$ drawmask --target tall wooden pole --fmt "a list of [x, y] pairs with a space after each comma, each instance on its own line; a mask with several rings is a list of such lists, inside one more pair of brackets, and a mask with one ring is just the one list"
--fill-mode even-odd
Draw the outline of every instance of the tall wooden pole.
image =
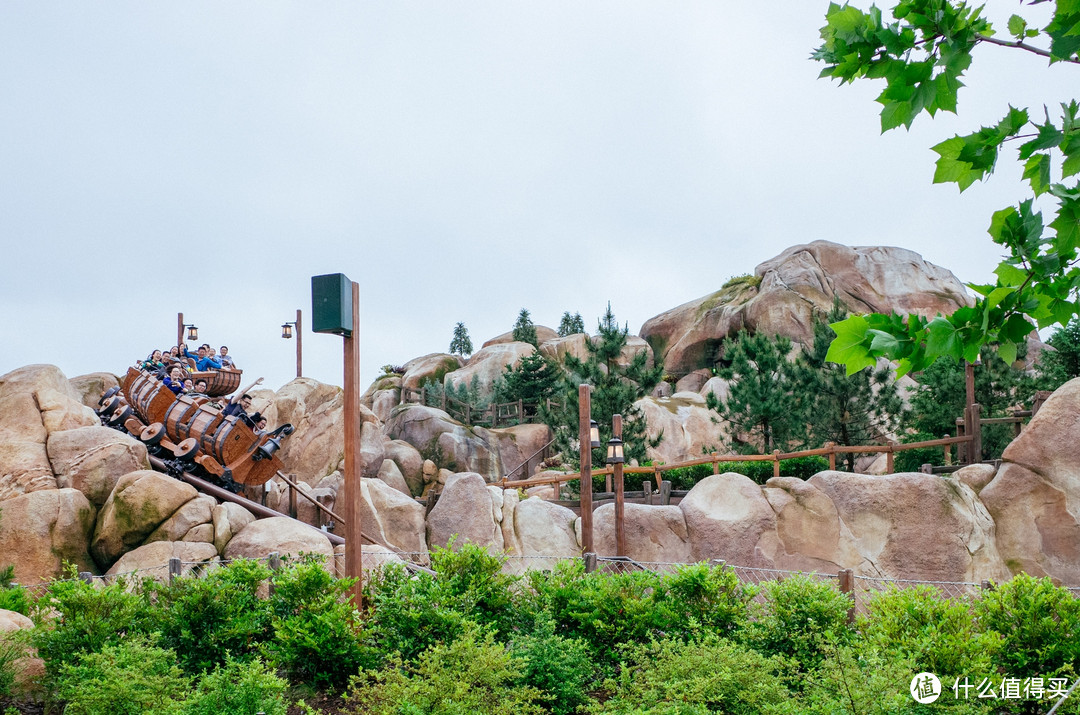
[[182, 312], [178, 312], [177, 337], [176, 345], [179, 346], [183, 342], [184, 324], [184, 318]]
[[299, 378], [302, 376], [302, 336], [303, 332], [302, 325], [302, 313], [300, 309], [297, 309], [296, 314], [296, 377]]
[[[624, 521], [624, 494], [623, 463], [617, 462], [612, 465], [614, 474], [616, 536], [616, 556], [626, 556]], [[613, 418], [613, 436], [621, 440], [622, 436], [622, 414], [615, 414]]]
[[591, 419], [591, 387], [582, 383], [579, 387], [579, 400], [580, 480], [580, 507], [582, 531], [582, 549], [584, 553], [593, 553], [593, 539], [592, 474], [592, 456], [590, 423]]
[[[965, 379], [966, 395], [964, 417], [966, 435], [975, 435], [975, 427], [973, 420], [975, 398], [975, 366], [972, 362], [965, 365]], [[967, 446], [967, 463], [976, 463], [981, 461], [981, 454], [974, 449], [974, 442], [969, 442]]]
[[362, 608], [362, 557], [361, 540], [362, 536], [361, 521], [362, 486], [359, 453], [361, 437], [360, 404], [360, 357], [359, 284], [352, 281], [352, 330], [350, 335], [344, 338], [344, 443], [345, 459], [344, 469], [345, 521], [345, 577], [358, 579], [351, 591], [356, 608]]

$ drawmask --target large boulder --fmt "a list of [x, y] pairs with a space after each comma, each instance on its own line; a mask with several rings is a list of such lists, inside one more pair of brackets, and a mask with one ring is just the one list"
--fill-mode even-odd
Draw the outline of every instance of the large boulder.
[[384, 440], [380, 426], [373, 422], [366, 422], [361, 425], [359, 450], [358, 451], [359, 464], [362, 476], [371, 478], [377, 476], [384, 460]]
[[29, 365], [0, 376], [0, 501], [37, 490], [58, 488], [48, 457], [45, 441], [50, 433], [101, 424], [93, 410], [83, 405], [80, 396], [60, 370], [53, 365]]
[[426, 529], [428, 548], [447, 546], [456, 535], [455, 546], [459, 547], [465, 543], [471, 543], [501, 551], [504, 546], [502, 531], [493, 514], [493, 502], [483, 477], [476, 473], [455, 473], [449, 477], [436, 504], [428, 516]]
[[385, 434], [393, 440], [402, 440], [414, 446], [423, 457], [432, 459], [439, 466], [459, 472], [469, 471], [481, 474], [489, 481], [494, 481], [503, 477], [502, 464], [496, 442], [489, 430], [477, 427], [466, 427], [439, 409], [417, 405], [401, 405], [392, 412], [391, 417], [385, 426]]
[[877, 477], [826, 470], [807, 481], [832, 500], [839, 518], [849, 528], [856, 547], [865, 561], [863, 575], [936, 581], [977, 582], [986, 579], [1000, 581], [1010, 576], [995, 544], [995, 524], [972, 488], [954, 479], [919, 473], [901, 473]]
[[28, 585], [41, 583], [59, 575], [64, 562], [76, 563], [80, 571], [98, 572], [88, 552], [89, 541], [94, 528], [96, 510], [80, 491], [73, 489], [53, 489], [28, 493], [5, 500], [0, 507], [0, 564], [14, 566], [16, 581]]
[[409, 485], [406, 482], [397, 464], [392, 460], [388, 459], [384, 459], [382, 465], [378, 471], [377, 478], [393, 488], [408, 496], [412, 496]]
[[[624, 506], [624, 533], [627, 556], [639, 562], [658, 563], [688, 563], [694, 560], [691, 546], [689, 542], [686, 520], [680, 506], [653, 506], [626, 502]], [[601, 506], [594, 511], [594, 546], [596, 553], [602, 556], [614, 556], [617, 552], [614, 504], [609, 503]]]
[[418, 495], [422, 493], [424, 484], [423, 466], [424, 460], [420, 453], [414, 446], [403, 440], [395, 440], [384, 442], [384, 457], [395, 462], [409, 489], [411, 494]]
[[[620, 352], [620, 355], [615, 359], [615, 363], [621, 367], [628, 367], [639, 354], [644, 353], [646, 356], [646, 367], [650, 369], [654, 366], [654, 355], [651, 347], [645, 339], [635, 335], [628, 335], [624, 346]], [[591, 339], [596, 343], [600, 340], [599, 336], [596, 336]]]
[[214, 533], [213, 544], [217, 551], [223, 554], [233, 537], [240, 532], [255, 520], [255, 516], [246, 509], [238, 504], [230, 502], [223, 502], [212, 509], [212, 521]]
[[813, 484], [794, 477], [775, 477], [767, 481], [763, 493], [776, 515], [776, 538], [767, 538], [763, 540], [767, 558], [778, 568], [797, 571], [833, 573], [846, 568], [851, 568], [861, 574], [877, 575], [874, 564], [862, 556], [851, 530], [841, 518], [831, 499]]
[[490, 345], [473, 354], [466, 365], [462, 368], [446, 375], [444, 379], [444, 387], [449, 388], [456, 388], [460, 385], [470, 389], [475, 382], [481, 394], [488, 394], [492, 392], [495, 381], [505, 373], [506, 367], [515, 368], [523, 358], [533, 353], [535, 349], [531, 344], [520, 342], [510, 342]]
[[146, 446], [130, 436], [113, 429], [101, 426], [89, 426], [71, 430], [57, 431], [50, 434], [46, 444], [48, 456], [59, 488], [74, 488], [82, 491], [93, 504], [99, 507], [105, 502], [120, 476], [134, 471], [150, 469]]
[[488, 433], [494, 437], [502, 464], [508, 472], [516, 469], [515, 478], [528, 478], [542, 462], [542, 449], [552, 441], [551, 429], [545, 424], [521, 424], [512, 427], [491, 429]]
[[[212, 524], [212, 515], [217, 502], [214, 498], [206, 495], [202, 495], [189, 501], [179, 508], [147, 537], [146, 542], [193, 540], [186, 537], [194, 529], [200, 526]], [[211, 525], [211, 543], [213, 533]]]
[[[540, 344], [559, 338], [558, 332], [548, 327], [541, 325], [535, 325], [537, 339], [537, 343]], [[512, 330], [490, 339], [483, 343], [482, 348], [487, 348], [491, 346], [507, 344], [515, 342], [513, 335]]]
[[720, 559], [735, 565], [754, 567], [772, 567], [773, 563], [766, 549], [760, 543], [764, 539], [766, 546], [776, 532], [776, 515], [762, 492], [762, 488], [747, 477], [736, 473], [725, 473], [707, 477], [696, 484], [678, 505], [684, 516], [690, 548], [691, 560]]
[[713, 368], [723, 339], [734, 336], [739, 330], [784, 335], [806, 345], [812, 341], [813, 313], [826, 314], [837, 297], [853, 312], [915, 313], [924, 316], [950, 313], [972, 302], [962, 284], [951, 272], [927, 262], [913, 251], [892, 247], [847, 247], [824, 240], [789, 248], [780, 255], [757, 266], [752, 278], [731, 281], [717, 292], [672, 309], [646, 321], [640, 332], [669, 372], [682, 375], [701, 368]]
[[170, 558], [178, 558], [181, 562], [181, 575], [188, 574], [200, 564], [218, 559], [218, 552], [212, 544], [184, 542], [156, 541], [139, 547], [123, 555], [108, 571], [106, 575], [117, 575], [135, 572], [137, 578], [149, 577], [160, 582], [167, 582], [170, 576], [168, 566]]
[[302, 554], [316, 554], [326, 557], [328, 565], [332, 563], [333, 555], [333, 548], [327, 536], [319, 530], [300, 523], [287, 517], [272, 517], [251, 522], [230, 540], [223, 555], [226, 559], [244, 558], [259, 559], [264, 558], [275, 552], [282, 556], [298, 556]]
[[82, 404], [93, 409], [97, 409], [101, 396], [109, 389], [120, 386], [117, 376], [107, 372], [95, 372], [71, 378], [69, 381], [73, 389], [78, 396]]
[[361, 524], [364, 532], [386, 545], [403, 552], [418, 554], [421, 560], [426, 559], [427, 547], [425, 528], [425, 508], [413, 498], [377, 479], [362, 479], [362, 490]]
[[578, 333], [555, 338], [541, 342], [539, 348], [542, 354], [562, 364], [568, 354], [579, 360], [584, 361], [588, 359], [589, 353], [586, 343], [591, 339], [585, 333]]
[[705, 454], [721, 450], [728, 437], [726, 423], [714, 412], [706, 407], [706, 399], [695, 392], [682, 392], [665, 398], [644, 397], [633, 404], [645, 415], [648, 439], [662, 438], [656, 447], [649, 446], [646, 451], [648, 460], [669, 464], [699, 458]]
[[[572, 510], [540, 498], [530, 497], [517, 502], [513, 511], [512, 534], [512, 543], [516, 552], [525, 557], [535, 557], [548, 556], [558, 560], [580, 556], [580, 545], [575, 529], [576, 516]], [[504, 541], [508, 530], [504, 522]], [[551, 563], [540, 565], [550, 569]]]
[[1080, 461], [1077, 457], [1076, 443], [1080, 437], [1080, 379], [1075, 379], [1062, 386], [1049, 397], [1021, 434], [1004, 450], [1002, 464], [991, 481], [978, 494], [996, 523], [998, 550], [1012, 574], [1022, 571], [1038, 576], [1052, 576], [1070, 584], [1080, 584]]
[[99, 513], [90, 552], [101, 568], [108, 568], [124, 553], [143, 543], [148, 536], [185, 504], [198, 496], [197, 491], [190, 485], [153, 471], [142, 470], [129, 473], [121, 477]]
[[440, 353], [432, 353], [412, 360], [405, 364], [400, 384], [401, 388], [419, 390], [425, 382], [431, 381], [441, 385], [444, 381], [445, 375], [461, 368], [465, 360], [459, 355]]

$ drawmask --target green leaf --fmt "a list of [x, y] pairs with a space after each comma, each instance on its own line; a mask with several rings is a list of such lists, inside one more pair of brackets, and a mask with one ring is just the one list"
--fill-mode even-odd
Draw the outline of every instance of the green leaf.
[[846, 319], [829, 325], [836, 334], [825, 357], [827, 361], [845, 365], [847, 374], [851, 375], [865, 368], [876, 364], [876, 360], [871, 356], [867, 339], [868, 323], [864, 316], [853, 315]]
[[994, 272], [998, 277], [1003, 286], [1014, 287], [1018, 287], [1023, 284], [1028, 277], [1028, 273], [1013, 265], [1003, 262], [996, 268]]
[[988, 294], [986, 303], [988, 308], [991, 309], [995, 307], [1006, 297], [1014, 293], [1016, 288], [1012, 286], [1002, 286], [995, 289]]
[[876, 329], [871, 329], [866, 332], [873, 337], [870, 347], [872, 352], [888, 355], [895, 353], [898, 349], [900, 344], [898, 338], [894, 335], [885, 331]]
[[1050, 182], [1050, 158], [1048, 154], [1039, 153], [1032, 156], [1025, 162], [1023, 176], [1024, 179], [1028, 180], [1035, 195], [1038, 196], [1048, 191]]
[[1018, 15], [1014, 14], [1008, 19], [1008, 30], [1013, 37], [1020, 39], [1024, 37], [1027, 26], [1026, 20]]
[[1016, 361], [1017, 351], [1017, 344], [1010, 342], [1004, 342], [998, 345], [998, 352], [999, 356], [1006, 364], [1011, 365]]
[[959, 359], [962, 354], [962, 346], [955, 327], [944, 317], [939, 316], [928, 323], [927, 328], [926, 350], [929, 357], [950, 356]]

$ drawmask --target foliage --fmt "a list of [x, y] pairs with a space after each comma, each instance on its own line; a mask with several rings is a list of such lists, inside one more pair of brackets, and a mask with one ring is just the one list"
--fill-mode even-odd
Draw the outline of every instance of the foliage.
[[195, 691], [187, 701], [176, 711], [176, 715], [249, 715], [262, 712], [266, 715], [286, 715], [285, 693], [288, 686], [287, 682], [275, 675], [263, 660], [257, 656], [247, 661], [228, 657], [224, 663], [198, 680]]
[[587, 702], [589, 686], [596, 676], [597, 668], [593, 665], [589, 644], [578, 638], [568, 638], [555, 634], [555, 624], [549, 619], [544, 619], [532, 633], [514, 639], [511, 645], [513, 654], [521, 658], [523, 663], [521, 678], [524, 684], [534, 687], [543, 694], [547, 711], [555, 715], [568, 715], [576, 711], [579, 706]]
[[172, 587], [160, 590], [158, 596], [161, 613], [160, 631], [163, 645], [175, 650], [182, 666], [191, 674], [226, 663], [227, 655], [241, 659], [253, 657], [261, 643], [267, 640], [271, 633], [271, 613], [268, 602], [258, 597], [259, 586], [272, 575], [269, 568], [257, 561], [238, 559], [201, 577], [180, 578]]
[[455, 326], [452, 339], [449, 348], [449, 353], [467, 356], [471, 355], [473, 351], [473, 346], [466, 327], [463, 322], [458, 322]]
[[538, 348], [538, 338], [535, 326], [532, 321], [528, 310], [522, 308], [512, 330], [512, 337], [514, 341], [528, 343]]
[[572, 315], [567, 311], [562, 316], [558, 330], [558, 335], [562, 337], [585, 332], [584, 322], [579, 312]]
[[[807, 419], [807, 444], [820, 446], [830, 441], [843, 446], [849, 446], [875, 443], [897, 431], [905, 411], [890, 366], [867, 367], [848, 376], [842, 366], [827, 361], [826, 356], [836, 333], [828, 325], [846, 318], [847, 312], [838, 299], [824, 320], [819, 315], [814, 317], [812, 344], [795, 361], [794, 371], [796, 396], [804, 404], [800, 411]], [[855, 453], [845, 454], [848, 471], [855, 472]]]
[[1075, 318], [1067, 324], [1056, 331], [1046, 342], [1053, 350], [1048, 350], [1040, 357], [1040, 368], [1049, 379], [1050, 385], [1045, 385], [1046, 389], [1053, 389], [1065, 382], [1080, 376], [1080, 318]]
[[15, 631], [11, 632], [0, 632], [0, 699], [9, 696], [16, 679], [16, 663], [27, 655], [29, 643], [29, 634], [24, 631]]
[[172, 712], [174, 704], [185, 697], [190, 687], [190, 681], [175, 664], [176, 658], [173, 652], [156, 646], [141, 637], [106, 645], [99, 651], [80, 654], [77, 663], [64, 664], [57, 679], [55, 697], [67, 703], [63, 711], [70, 715], [165, 715]]
[[671, 639], [640, 645], [630, 649], [628, 661], [617, 678], [611, 679], [604, 684], [612, 697], [601, 703], [595, 703], [587, 711], [596, 715], [705, 715], [716, 712], [734, 715], [754, 715], [787, 712], [784, 705], [791, 697], [781, 676], [786, 666], [781, 660], [766, 656], [710, 633], [700, 640], [687, 642]]
[[985, 628], [995, 631], [1004, 637], [1001, 648], [993, 656], [994, 665], [1011, 676], [1021, 678], [1076, 673], [1080, 668], [1080, 602], [1065, 588], [1054, 586], [1048, 578], [1037, 578], [1021, 573], [1004, 584], [984, 594], [976, 606], [976, 613]]
[[33, 605], [27, 589], [14, 583], [14, 566], [9, 566], [0, 570], [0, 609], [12, 611], [25, 615], [29, 615]]
[[132, 590], [126, 580], [121, 578], [101, 588], [97, 588], [76, 578], [76, 570], [73, 566], [68, 573], [70, 579], [54, 581], [35, 606], [40, 614], [52, 612], [52, 617], [45, 619], [32, 631], [32, 643], [45, 663], [47, 674], [51, 677], [58, 675], [64, 666], [77, 664], [82, 655], [99, 651], [107, 645], [116, 645], [131, 637], [152, 633], [158, 624], [153, 607], [142, 590]]
[[721, 287], [721, 291], [727, 288], [737, 286], [746, 286], [755, 288], [759, 286], [762, 280], [761, 276], [746, 274], [742, 274], [730, 277]]
[[[474, 375], [468, 385], [463, 381], [455, 385], [444, 386], [442, 382], [433, 378], [429, 378], [421, 385], [425, 390], [427, 406], [441, 408], [444, 395], [448, 398], [447, 410], [449, 411], [455, 407], [449, 400], [455, 400], [462, 405], [468, 405], [474, 411], [478, 412], [487, 408], [491, 402], [492, 395], [481, 393], [479, 375]], [[497, 382], [495, 390], [501, 389]]]
[[[606, 444], [613, 436], [612, 419], [615, 414], [622, 414], [624, 451], [627, 460], [644, 461], [647, 446], [659, 444], [659, 438], [651, 441], [647, 438], [645, 417], [633, 403], [648, 394], [655, 387], [663, 373], [663, 365], [648, 368], [648, 354], [644, 351], [638, 352], [628, 363], [620, 364], [620, 357], [629, 337], [628, 325], [620, 328], [609, 303], [603, 317], [598, 323], [598, 337], [584, 342], [589, 354], [584, 361], [567, 354], [564, 361], [565, 372], [559, 392], [560, 405], [552, 409], [541, 408], [540, 417], [553, 431], [557, 449], [567, 456], [578, 454], [578, 386], [585, 383], [592, 386], [591, 404], [592, 418], [598, 423], [601, 443]], [[605, 455], [604, 448], [592, 451], [593, 464], [602, 464]]]
[[[838, 332], [827, 359], [845, 364], [850, 374], [874, 364], [879, 355], [899, 362], [899, 375], [924, 369], [941, 356], [973, 362], [983, 346], [994, 345], [1005, 362], [1010, 364], [1031, 330], [1066, 323], [1080, 312], [1078, 253], [1080, 246], [1080, 184], [1073, 178], [1080, 170], [1080, 105], [1074, 100], [1063, 104], [1056, 121], [1047, 109], [1044, 122], [1024, 109], [1009, 107], [1001, 121], [971, 134], [945, 140], [932, 148], [939, 155], [934, 182], [956, 184], [961, 191], [992, 173], [1004, 143], [1020, 141], [1016, 152], [1032, 194], [1028, 198], [994, 213], [988, 230], [993, 241], [1007, 251], [992, 284], [970, 286], [980, 295], [974, 306], [960, 308], [948, 317], [884, 315], [853, 316], [832, 326]], [[820, 75], [850, 82], [860, 79], [883, 79], [887, 85], [880, 95], [882, 131], [909, 125], [923, 110], [933, 117], [940, 110], [957, 112], [957, 92], [977, 45], [989, 44], [1032, 52], [1048, 57], [1051, 62], [1079, 62], [1080, 37], [1074, 29], [1080, 21], [1080, 7], [1072, 0], [1053, 1], [1052, 20], [1045, 28], [1033, 28], [1022, 16], [1012, 15], [1007, 26], [1011, 40], [999, 38], [980, 8], [955, 0], [899, 0], [891, 10], [896, 22], [888, 23], [876, 6], [865, 12], [849, 5], [830, 4], [821, 33], [823, 43], [812, 55], [826, 66]], [[1051, 199], [1058, 204], [1049, 222], [1035, 208], [1035, 199], [1049, 204]], [[1039, 40], [1046, 48], [1030, 44]]]
[[737, 444], [738, 449], [750, 452], [771, 452], [774, 448], [785, 449], [801, 443], [806, 419], [804, 405], [797, 391], [796, 374], [793, 364], [787, 359], [792, 347], [791, 340], [783, 336], [771, 336], [740, 331], [735, 339], [727, 338], [723, 344], [723, 359], [728, 365], [717, 372], [730, 383], [729, 395], [721, 404], [711, 392], [707, 398], [707, 405], [718, 412], [742, 432], [749, 435], [753, 442]]
[[348, 593], [356, 579], [336, 579], [317, 560], [309, 559], [293, 563], [275, 573], [275, 589], [270, 598], [270, 609], [273, 614], [273, 639], [267, 643], [266, 650], [275, 664], [285, 669], [294, 679], [318, 687], [341, 686], [363, 666], [370, 666], [375, 661], [363, 641], [360, 616]]
[[746, 641], [764, 655], [783, 656], [792, 660], [805, 670], [816, 668], [824, 657], [822, 637], [826, 633], [831, 633], [837, 642], [846, 642], [851, 637], [846, 618], [852, 602], [848, 596], [839, 592], [833, 584], [802, 575], [795, 575], [766, 583], [762, 591], [765, 598], [765, 604], [757, 607], [755, 617], [747, 630]]
[[506, 365], [502, 380], [497, 384], [494, 402], [513, 402], [520, 400], [525, 404], [535, 406], [542, 404], [555, 393], [560, 381], [562, 373], [558, 363], [536, 351], [521, 359], [517, 366]]
[[[816, 474], [829, 468], [829, 460], [820, 456], [808, 456], [780, 460], [780, 475], [807, 479]], [[763, 484], [773, 476], [773, 461], [738, 461], [736, 462], [721, 462], [719, 469], [721, 474], [731, 472], [745, 475], [759, 484]], [[713, 474], [712, 464], [702, 464], [663, 471], [663, 478], [672, 481], [672, 489], [690, 489], [698, 482]]]
[[493, 632], [478, 633], [477, 628], [470, 628], [451, 642], [435, 644], [420, 654], [415, 663], [405, 664], [398, 660], [377, 671], [365, 670], [351, 681], [347, 701], [356, 713], [367, 715], [464, 715], [468, 713], [484, 713], [490, 715], [539, 715], [545, 711], [539, 703], [543, 695], [535, 687], [519, 684], [524, 661], [496, 641]]
[[907, 588], [893, 588], [876, 594], [870, 599], [866, 614], [859, 617], [858, 628], [865, 641], [881, 651], [893, 653], [910, 660], [923, 670], [937, 674], [944, 681], [947, 676], [993, 673], [991, 659], [1001, 646], [1001, 635], [992, 631], [986, 631], [977, 620], [971, 603], [965, 600], [948, 600], [931, 586], [918, 585]]

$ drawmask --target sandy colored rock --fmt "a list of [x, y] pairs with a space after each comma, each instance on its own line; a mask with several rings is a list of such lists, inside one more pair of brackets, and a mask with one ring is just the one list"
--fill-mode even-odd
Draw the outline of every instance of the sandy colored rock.
[[361, 426], [359, 451], [358, 455], [362, 476], [371, 478], [377, 476], [384, 460], [384, 450], [382, 433], [379, 424], [368, 422]]
[[227, 546], [235, 535], [239, 533], [247, 526], [255, 521], [255, 517], [248, 510], [237, 504], [230, 502], [223, 502], [213, 507], [211, 518], [214, 531], [213, 543], [218, 552], [224, 554]]
[[677, 381], [675, 387], [675, 392], [689, 392], [700, 393], [704, 386], [713, 377], [711, 369], [703, 368], [692, 372], [684, 376]]
[[653, 439], [662, 434], [663, 438], [658, 446], [646, 448], [647, 459], [668, 464], [700, 458], [705, 454], [722, 449], [728, 438], [727, 425], [716, 413], [706, 407], [705, 399], [695, 392], [681, 392], [667, 398], [644, 397], [633, 404], [641, 410], [646, 419], [648, 438]]
[[490, 394], [497, 379], [504, 374], [506, 366], [515, 367], [520, 363], [521, 359], [535, 352], [535, 348], [530, 344], [521, 342], [510, 342], [490, 345], [473, 354], [464, 367], [446, 375], [444, 379], [444, 386], [456, 388], [460, 385], [471, 388], [475, 379], [481, 394]]
[[378, 393], [392, 393], [395, 406], [400, 400], [400, 388], [402, 380], [401, 376], [397, 374], [386, 374], [384, 373], [379, 375], [361, 396], [361, 404], [369, 409], [373, 412], [376, 412], [374, 408]]
[[21, 630], [32, 629], [34, 625], [33, 621], [29, 618], [17, 612], [3, 609], [0, 609], [0, 633], [11, 632]]
[[730, 393], [730, 382], [720, 377], [712, 377], [699, 389], [699, 394], [707, 399], [709, 393], [713, 394], [720, 404], [724, 403], [729, 399]]
[[544, 456], [540, 452], [552, 439], [551, 429], [545, 424], [521, 424], [514, 426], [489, 430], [489, 434], [493, 436], [499, 453], [500, 461], [507, 473], [515, 469], [513, 479], [523, 479], [531, 476], [540, 465]]
[[389, 418], [392, 409], [400, 403], [400, 391], [395, 389], [381, 390], [375, 392], [372, 397], [371, 410], [380, 421], [384, 421]]
[[849, 247], [826, 241], [815, 241], [809, 244], [795, 246], [756, 267], [753, 280], [739, 280], [709, 295], [667, 311], [646, 321], [639, 332], [669, 372], [679, 375], [714, 366], [722, 339], [735, 336], [739, 330], [784, 335], [804, 344], [812, 340], [813, 312], [827, 313], [837, 297], [853, 312], [914, 313], [931, 318], [939, 312], [946, 315], [972, 302], [965, 289], [951, 272], [929, 263], [910, 250], [892, 247]]
[[707, 477], [696, 484], [678, 506], [684, 514], [692, 561], [711, 559], [722, 559], [733, 565], [757, 567], [771, 567], [773, 561], [757, 546], [767, 532], [776, 533], [776, 516], [762, 492], [761, 487], [745, 476], [732, 472]]
[[833, 573], [846, 568], [851, 568], [861, 575], [874, 575], [878, 573], [872, 562], [863, 558], [849, 529], [841, 519], [831, 499], [814, 485], [794, 477], [778, 477], [767, 480], [763, 494], [776, 514], [776, 537], [768, 533], [759, 543], [768, 559], [778, 568], [795, 571]]
[[8, 499], [0, 504], [0, 563], [14, 565], [15, 581], [28, 586], [39, 584], [59, 575], [64, 562], [77, 563], [79, 570], [99, 573], [88, 552], [90, 538], [94, 528], [96, 510], [81, 492], [72, 489], [34, 491]]
[[539, 348], [542, 354], [561, 363], [565, 361], [566, 356], [569, 355], [579, 360], [584, 361], [588, 359], [589, 353], [586, 344], [590, 339], [584, 332], [562, 337], [557, 337], [541, 342]]
[[424, 460], [417, 449], [407, 442], [400, 440], [390, 440], [384, 443], [384, 457], [393, 460], [403, 477], [411, 493], [416, 496], [422, 493], [424, 484]]
[[[201, 495], [184, 504], [150, 534], [146, 539], [146, 543], [161, 541], [170, 542], [184, 540], [186, 535], [197, 526], [212, 524], [212, 513], [218, 502], [212, 497], [205, 495]], [[210, 541], [213, 541], [212, 535]]]
[[384, 459], [383, 463], [376, 477], [389, 486], [400, 491], [406, 495], [411, 496], [411, 491], [396, 463], [390, 459]]
[[91, 553], [100, 567], [108, 568], [124, 553], [143, 543], [150, 534], [185, 504], [198, 496], [196, 490], [187, 484], [153, 471], [135, 471], [121, 477], [99, 513], [93, 539], [91, 543]]
[[[279, 455], [285, 467], [284, 473], [296, 475], [301, 481], [313, 484], [339, 467], [344, 457], [343, 395], [339, 387], [324, 384], [309, 378], [297, 378], [280, 389], [264, 412], [271, 427], [287, 423], [294, 425], [295, 432], [284, 440]], [[365, 408], [362, 412], [371, 413]]]
[[[644, 353], [646, 356], [646, 367], [650, 369], [654, 366], [654, 357], [652, 349], [646, 340], [636, 335], [628, 335], [624, 346], [615, 360], [615, 364], [624, 368], [630, 365], [639, 353]], [[594, 345], [600, 341], [599, 335], [592, 338]]]
[[304, 491], [315, 500], [315, 503], [305, 498], [300, 497], [297, 501], [297, 518], [304, 523], [319, 527], [332, 521], [331, 517], [316, 506], [316, 502], [331, 511], [335, 510], [337, 494], [334, 490], [325, 488], [315, 488]]
[[95, 372], [71, 378], [69, 382], [82, 404], [92, 409], [97, 409], [101, 396], [108, 390], [115, 387], [119, 387], [118, 377], [109, 372]]
[[[538, 345], [547, 342], [555, 340], [559, 338], [558, 332], [548, 327], [541, 325], [535, 325]], [[513, 336], [513, 330], [507, 332], [488, 340], [481, 345], [482, 349], [494, 346], [508, 344], [515, 342]]]
[[502, 477], [502, 466], [496, 442], [489, 430], [477, 427], [469, 428], [454, 420], [442, 410], [418, 405], [402, 405], [395, 409], [385, 427], [386, 435], [395, 440], [403, 440], [414, 446], [423, 456], [430, 458], [438, 456], [438, 466], [458, 472], [470, 471], [479, 473], [489, 480], [494, 481]]
[[104, 426], [89, 426], [71, 430], [57, 431], [49, 434], [46, 445], [48, 456], [59, 488], [77, 488], [97, 507], [103, 505], [120, 477], [131, 472], [150, 469], [146, 446], [129, 435]]
[[495, 551], [502, 551], [504, 544], [502, 534], [492, 514], [491, 499], [485, 481], [481, 475], [471, 472], [454, 474], [447, 482], [441, 493], [438, 501], [428, 516], [426, 531], [429, 548], [448, 546], [453, 536], [457, 535], [454, 546], [459, 547], [465, 543], [471, 543], [487, 547]]
[[[654, 506], [631, 503], [626, 503], [624, 513], [624, 528], [627, 556], [639, 562], [686, 563], [694, 561], [684, 516], [679, 506]], [[616, 554], [616, 536], [614, 512], [614, 504], [608, 503], [597, 508], [594, 513], [594, 547], [600, 556], [612, 556]]]
[[1075, 379], [1063, 385], [1049, 397], [1021, 434], [1002, 453], [1003, 462], [992, 481], [978, 494], [997, 525], [997, 546], [1011, 573], [1023, 571], [1036, 576], [1052, 576], [1068, 584], [1080, 584], [1080, 461], [1077, 457], [1077, 443], [1080, 438], [1080, 379]]
[[272, 517], [251, 522], [230, 540], [223, 554], [225, 559], [244, 558], [264, 558], [275, 552], [282, 556], [298, 556], [302, 553], [315, 554], [325, 556], [332, 568], [333, 549], [327, 536], [318, 530], [285, 517]]
[[401, 380], [401, 386], [408, 389], [419, 390], [425, 382], [431, 381], [441, 385], [444, 381], [445, 375], [461, 368], [465, 361], [461, 356], [442, 353], [432, 353], [409, 361], [404, 366], [405, 371]]
[[967, 485], [977, 494], [992, 481], [997, 471], [997, 466], [986, 464], [972, 464], [961, 468], [952, 474], [953, 478]]
[[363, 504], [361, 516], [364, 531], [384, 544], [404, 552], [418, 554], [421, 560], [426, 560], [427, 544], [425, 537], [425, 508], [413, 498], [377, 479], [363, 479], [362, 484], [362, 492]]
[[200, 564], [208, 562], [218, 557], [218, 550], [211, 544], [205, 543], [157, 541], [139, 547], [123, 555], [108, 571], [107, 575], [127, 574], [133, 572], [136, 580], [148, 577], [160, 582], [168, 582], [169, 578], [168, 564], [171, 558], [179, 558], [181, 562], [181, 575], [186, 575]]
[[[551, 556], [557, 559], [570, 558], [580, 556], [580, 544], [575, 531], [575, 523], [577, 518], [572, 510], [545, 500], [536, 498], [528, 498], [517, 502], [513, 511], [513, 526], [514, 540], [518, 553], [526, 557]], [[533, 564], [534, 568], [550, 568], [551, 564]]]
[[996, 547], [994, 522], [976, 494], [967, 485], [953, 479], [919, 473], [901, 473], [877, 477], [825, 470], [807, 481], [822, 492], [832, 501], [840, 518], [850, 530], [859, 551], [875, 571], [863, 575], [880, 575], [894, 578], [960, 582], [1000, 581], [1009, 574]]
[[213, 545], [214, 541], [214, 528], [212, 523], [205, 523], [192, 528], [183, 536], [181, 540], [187, 542], [196, 542], [207, 543]]

